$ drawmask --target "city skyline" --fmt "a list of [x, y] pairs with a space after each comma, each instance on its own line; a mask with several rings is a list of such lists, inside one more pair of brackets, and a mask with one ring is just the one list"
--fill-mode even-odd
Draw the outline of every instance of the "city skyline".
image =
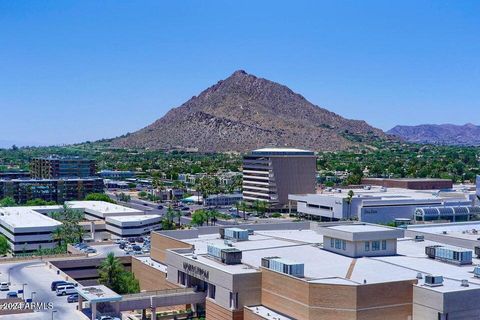
[[389, 5], [380, 1], [329, 3], [301, 2], [292, 7], [285, 3], [275, 5], [271, 2], [222, 3], [212, 2], [200, 4], [143, 2], [141, 6], [133, 3], [39, 2], [0, 3], [0, 22], [4, 28], [0, 61], [3, 76], [0, 81], [0, 107], [4, 117], [17, 120], [4, 123], [0, 129], [1, 144], [61, 144], [115, 137], [146, 126], [208, 87], [239, 69], [282, 84], [301, 94], [311, 102], [347, 118], [363, 120], [385, 131], [396, 125], [412, 125], [428, 123], [480, 124], [474, 116], [480, 96], [476, 88], [480, 82], [478, 64], [480, 45], [476, 40], [480, 25], [476, 16], [480, 5], [472, 1], [457, 3], [440, 3], [432, 1], [410, 1]]

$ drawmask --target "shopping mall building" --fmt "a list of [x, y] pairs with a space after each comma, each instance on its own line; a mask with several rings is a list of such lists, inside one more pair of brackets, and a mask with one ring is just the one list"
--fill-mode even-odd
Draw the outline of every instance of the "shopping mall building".
[[[303, 222], [290, 222], [281, 224], [248, 225], [237, 228], [211, 227], [187, 230], [151, 232], [151, 257], [132, 257], [132, 270], [140, 281], [143, 290], [156, 290], [181, 287], [192, 287], [205, 294], [205, 303], [191, 305], [194, 310], [205, 310], [208, 320], [243, 319], [275, 319], [279, 320], [294, 319], [391, 319], [470, 319], [480, 317], [480, 306], [475, 302], [480, 296], [480, 279], [473, 275], [474, 264], [479, 262], [468, 249], [461, 249], [462, 262], [425, 255], [425, 248], [443, 244], [419, 238], [405, 238], [403, 230], [361, 223], [353, 224], [328, 223], [322, 224]], [[455, 248], [445, 246], [441, 252], [457, 252]]]

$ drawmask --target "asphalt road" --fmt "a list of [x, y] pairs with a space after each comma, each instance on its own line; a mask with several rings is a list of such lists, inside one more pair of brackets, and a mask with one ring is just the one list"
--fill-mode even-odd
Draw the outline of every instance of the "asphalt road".
[[[0, 319], [27, 319], [29, 320], [52, 319], [52, 311], [57, 310], [54, 314], [54, 319], [84, 319], [80, 312], [76, 310], [77, 303], [68, 303], [66, 296], [57, 297], [55, 293], [49, 289], [52, 281], [63, 280], [61, 277], [47, 267], [44, 262], [38, 260], [23, 263], [9, 264], [0, 264], [0, 277], [1, 281], [8, 281], [8, 274], [10, 269], [10, 283], [11, 281], [10, 291], [16, 291], [22, 288], [22, 284], [27, 284], [25, 287], [25, 296], [28, 298], [32, 297], [32, 292], [36, 292], [33, 295], [33, 302], [53, 302], [53, 309], [39, 310], [33, 313], [0, 316]], [[0, 298], [5, 298], [7, 290], [0, 293]]]

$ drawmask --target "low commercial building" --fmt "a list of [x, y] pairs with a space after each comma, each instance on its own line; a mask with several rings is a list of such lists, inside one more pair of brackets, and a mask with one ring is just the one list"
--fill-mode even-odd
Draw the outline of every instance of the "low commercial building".
[[109, 179], [116, 180], [120, 179], [121, 180], [129, 178], [133, 178], [135, 176], [134, 172], [130, 171], [107, 170], [102, 170], [97, 174], [101, 177], [105, 179]]
[[42, 199], [46, 201], [54, 201], [58, 203], [62, 203], [66, 201], [75, 200], [83, 200], [88, 193], [103, 193], [104, 188], [103, 179], [96, 177], [88, 178], [69, 178], [47, 179], [24, 178], [14, 179], [0, 179], [0, 198], [11, 197], [19, 204], [25, 203], [29, 200], [38, 199]]
[[71, 178], [74, 177], [80, 178], [96, 176], [96, 165], [94, 160], [79, 157], [63, 156], [56, 156], [52, 155], [52, 156], [33, 158], [30, 163], [30, 173], [31, 177], [41, 179]]
[[325, 221], [329, 221], [357, 219], [363, 222], [374, 223], [387, 223], [392, 222], [397, 218], [407, 218], [413, 220], [415, 212], [418, 208], [425, 207], [437, 207], [472, 206], [476, 197], [473, 192], [460, 190], [444, 191], [433, 190], [421, 191], [397, 188], [371, 187], [372, 188], [352, 189], [336, 189], [317, 194], [293, 194], [289, 195], [289, 200], [296, 203], [297, 210], [298, 214]]
[[236, 193], [232, 194], [225, 194], [211, 195], [207, 197], [204, 201], [204, 205], [207, 206], [232, 206], [241, 201], [242, 201], [243, 197], [241, 193], [235, 194]]
[[74, 209], [78, 209], [83, 211], [86, 219], [93, 220], [105, 220], [109, 216], [128, 216], [143, 215], [144, 213], [143, 211], [127, 207], [112, 203], [101, 201], [70, 201], [66, 204], [70, 207]]
[[6, 207], [0, 209], [0, 231], [7, 239], [13, 253], [31, 252], [40, 249], [49, 249], [56, 247], [56, 242], [52, 237], [52, 232], [61, 225], [61, 223], [35, 210], [35, 207]]
[[432, 190], [437, 189], [442, 190], [451, 189], [453, 186], [453, 181], [450, 179], [420, 178], [398, 178], [394, 179], [390, 178], [362, 178], [362, 184], [365, 185], [379, 186], [387, 188], [400, 188], [416, 190]]
[[132, 216], [107, 216], [105, 220], [106, 226], [107, 231], [112, 234], [114, 238], [135, 237], [143, 236], [150, 234], [151, 231], [159, 229], [161, 227], [161, 223], [162, 217], [159, 215], [136, 215]]
[[[410, 238], [395, 239], [402, 236], [402, 230], [366, 224], [313, 224], [313, 229], [307, 224], [300, 223], [296, 225], [248, 225], [244, 229], [250, 229], [248, 239], [241, 241], [222, 240], [222, 232], [215, 233], [214, 228], [153, 232], [151, 236], [151, 257], [145, 261], [136, 258], [131, 268], [142, 285], [148, 283], [150, 290], [184, 287], [194, 287], [197, 291], [205, 293], [205, 302], [192, 305], [193, 309], [204, 309], [208, 320], [245, 319], [249, 320], [280, 319], [285, 320], [298, 319], [317, 320], [360, 319], [418, 320], [457, 319], [464, 320], [480, 318], [480, 306], [475, 302], [480, 293], [480, 279], [473, 276], [473, 266], [463, 266], [429, 258], [425, 253], [425, 246], [441, 245], [430, 240], [420, 241]], [[388, 240], [386, 250], [372, 258], [368, 252], [348, 254], [332, 251], [329, 245], [331, 239], [346, 239], [352, 242], [361, 241], [377, 241]], [[396, 241], [395, 245], [389, 248], [390, 241]], [[480, 261], [474, 258], [472, 262], [477, 265]]]

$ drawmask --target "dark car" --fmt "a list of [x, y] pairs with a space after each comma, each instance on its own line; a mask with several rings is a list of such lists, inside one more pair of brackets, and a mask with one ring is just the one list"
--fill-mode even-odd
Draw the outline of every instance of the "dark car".
[[188, 207], [184, 207], [180, 209], [183, 211], [187, 211], [191, 209]]
[[136, 240], [136, 242], [143, 243], [144, 242], [144, 238], [142, 237], [137, 237]]
[[67, 298], [67, 302], [70, 303], [78, 302], [79, 298], [78, 294], [71, 294], [73, 295], [69, 295]]
[[140, 251], [143, 249], [141, 247], [137, 245], [133, 245], [132, 248], [133, 251]]
[[159, 206], [158, 204], [157, 209], [161, 209], [160, 210], [164, 208], [164, 206], [160, 205]]
[[136, 241], [136, 239], [132, 237], [127, 239], [129, 240], [128, 241], [131, 243], [135, 243]]
[[148, 203], [141, 203], [145, 206], [148, 206]]
[[58, 286], [63, 285], [71, 284], [71, 283], [61, 280], [63, 281], [53, 281], [51, 284], [51, 291], [56, 291], [56, 290]]
[[8, 292], [6, 296], [7, 299], [12, 298], [18, 298], [18, 296], [17, 292], [13, 291], [9, 292]]
[[123, 248], [124, 250], [126, 246], [125, 243], [121, 243], [119, 246], [119, 248], [123, 250]]

